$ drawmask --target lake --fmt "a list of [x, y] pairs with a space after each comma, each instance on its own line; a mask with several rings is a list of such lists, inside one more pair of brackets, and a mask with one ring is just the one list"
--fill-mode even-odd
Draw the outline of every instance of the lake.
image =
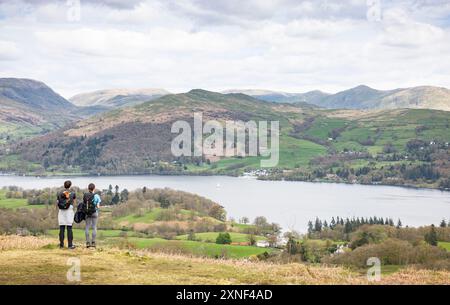
[[[329, 219], [333, 216], [348, 217], [392, 217], [396, 223], [399, 217], [405, 225], [416, 226], [434, 224], [438, 225], [442, 218], [450, 219], [450, 193], [437, 190], [417, 189], [386, 186], [353, 185], [343, 184], [275, 181], [260, 181], [253, 178], [217, 176], [116, 176], [111, 177], [103, 176], [99, 177], [70, 177], [74, 185], [86, 188], [89, 182], [95, 183], [99, 189], [104, 189], [111, 185], [132, 190], [143, 187], [154, 188], [161, 188], [166, 187], [198, 194], [213, 200], [224, 206], [228, 213], [228, 217], [238, 218], [246, 215], [252, 220], [257, 216], [266, 216], [269, 221], [278, 223], [285, 229], [295, 229], [302, 232], [306, 231], [308, 220], [313, 220], [317, 216], [323, 219]], [[65, 178], [61, 177], [42, 178], [14, 176], [0, 176], [0, 187], [4, 186], [15, 185], [26, 189], [62, 186]]]

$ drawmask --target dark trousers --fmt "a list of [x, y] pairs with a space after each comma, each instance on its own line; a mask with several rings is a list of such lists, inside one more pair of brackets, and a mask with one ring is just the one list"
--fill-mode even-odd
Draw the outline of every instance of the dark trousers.
[[63, 247], [64, 245], [65, 232], [65, 228], [67, 227], [68, 245], [68, 247], [71, 247], [73, 244], [73, 235], [72, 226], [67, 226], [61, 225], [59, 234], [60, 246]]

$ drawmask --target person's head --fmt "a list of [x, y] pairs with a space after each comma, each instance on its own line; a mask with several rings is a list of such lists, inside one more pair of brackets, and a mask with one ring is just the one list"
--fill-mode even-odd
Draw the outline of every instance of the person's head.
[[71, 185], [72, 187], [72, 182], [68, 180], [69, 181], [65, 181], [64, 184], [64, 188], [66, 189], [70, 189]]
[[88, 186], [88, 190], [91, 192], [94, 192], [95, 188], [95, 185], [92, 183], [91, 182]]

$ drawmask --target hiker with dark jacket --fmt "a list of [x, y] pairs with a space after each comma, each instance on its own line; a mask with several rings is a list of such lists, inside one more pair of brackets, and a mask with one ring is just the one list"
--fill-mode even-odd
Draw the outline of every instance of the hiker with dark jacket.
[[60, 248], [64, 248], [65, 231], [67, 228], [68, 246], [69, 249], [74, 249], [75, 247], [73, 244], [73, 233], [72, 228], [74, 216], [74, 212], [73, 207], [76, 201], [76, 193], [71, 191], [70, 189], [72, 185], [72, 181], [64, 181], [64, 190], [61, 190], [57, 195], [58, 217], [58, 221], [60, 229], [59, 234]]
[[[86, 218], [85, 219], [86, 225], [85, 229], [86, 243], [86, 248], [92, 247], [96, 248], [96, 244], [97, 224], [99, 215], [99, 211], [101, 200], [100, 195], [95, 193], [95, 186], [92, 182], [88, 187], [89, 192], [84, 194], [83, 201], [85, 214]], [[92, 238], [90, 238], [90, 229], [92, 229]]]

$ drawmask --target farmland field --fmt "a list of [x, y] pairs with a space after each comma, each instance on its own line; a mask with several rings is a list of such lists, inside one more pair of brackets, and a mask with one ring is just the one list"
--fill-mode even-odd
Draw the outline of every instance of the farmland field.
[[[97, 237], [99, 246], [123, 246], [141, 249], [159, 250], [168, 252], [190, 254], [200, 256], [214, 257], [223, 256], [230, 258], [242, 258], [274, 251], [273, 249], [260, 248], [249, 246], [227, 245], [220, 245], [208, 242], [194, 241], [184, 240], [182, 235], [178, 240], [168, 240], [160, 238], [135, 237], [140, 234], [132, 232], [127, 232], [119, 230], [98, 230]], [[80, 246], [84, 246], [85, 238], [85, 234], [83, 229], [73, 229], [74, 235], [74, 243]], [[49, 230], [47, 235], [54, 237], [58, 237], [58, 230]], [[245, 238], [237, 233], [230, 233], [239, 237], [243, 241]], [[213, 234], [207, 233], [204, 236], [212, 235]], [[202, 236], [202, 232], [197, 235]]]

